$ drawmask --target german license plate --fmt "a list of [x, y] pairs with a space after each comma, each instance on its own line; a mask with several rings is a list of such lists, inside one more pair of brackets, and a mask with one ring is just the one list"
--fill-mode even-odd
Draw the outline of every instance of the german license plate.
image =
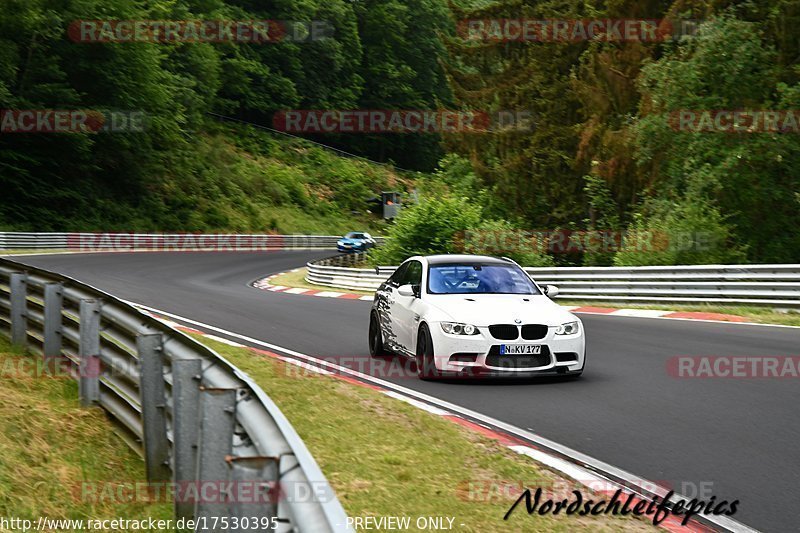
[[500, 345], [500, 355], [534, 355], [541, 354], [542, 345], [535, 345], [516, 344], [512, 345]]

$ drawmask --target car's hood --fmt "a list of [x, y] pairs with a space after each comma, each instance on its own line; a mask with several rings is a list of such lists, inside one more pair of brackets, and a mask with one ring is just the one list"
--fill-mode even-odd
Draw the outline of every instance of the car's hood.
[[359, 244], [365, 241], [362, 239], [356, 239], [342, 238], [338, 241], [344, 244]]
[[478, 326], [487, 326], [493, 324], [545, 324], [553, 326], [576, 320], [575, 316], [543, 295], [480, 294], [461, 294], [457, 295], [426, 295], [426, 301], [442, 315], [441, 320], [448, 320], [466, 323]]

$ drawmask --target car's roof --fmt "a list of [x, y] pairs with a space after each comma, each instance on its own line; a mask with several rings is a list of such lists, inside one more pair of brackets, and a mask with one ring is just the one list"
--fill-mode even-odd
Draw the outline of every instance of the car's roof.
[[475, 263], [490, 264], [509, 264], [508, 260], [490, 256], [462, 254], [441, 254], [435, 255], [423, 256], [430, 265], [443, 264], [462, 263], [471, 264]]

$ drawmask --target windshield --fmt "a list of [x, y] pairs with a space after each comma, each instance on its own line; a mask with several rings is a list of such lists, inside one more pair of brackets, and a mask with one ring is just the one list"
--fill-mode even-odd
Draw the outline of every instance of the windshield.
[[521, 269], [514, 265], [492, 264], [443, 264], [430, 266], [428, 273], [428, 294], [472, 294], [481, 293], [504, 294], [520, 294], [537, 295], [541, 293], [527, 275]]
[[365, 239], [365, 237], [363, 233], [351, 232], [345, 236], [345, 238], [350, 239]]

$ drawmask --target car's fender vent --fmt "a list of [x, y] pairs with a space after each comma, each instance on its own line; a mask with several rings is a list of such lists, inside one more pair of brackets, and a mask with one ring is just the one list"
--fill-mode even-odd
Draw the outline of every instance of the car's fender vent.
[[522, 338], [526, 340], [536, 340], [544, 338], [547, 334], [548, 330], [548, 326], [540, 324], [528, 324], [522, 326]]
[[490, 334], [495, 338], [501, 340], [516, 340], [519, 336], [519, 330], [518, 326], [511, 324], [497, 324], [495, 325], [490, 325], [489, 328]]

